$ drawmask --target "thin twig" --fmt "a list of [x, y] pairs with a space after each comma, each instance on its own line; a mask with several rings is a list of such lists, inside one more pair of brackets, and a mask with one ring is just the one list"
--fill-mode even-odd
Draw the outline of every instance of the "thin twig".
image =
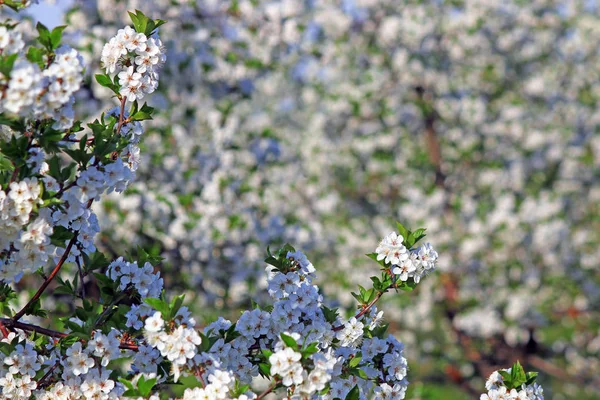
[[120, 111], [119, 120], [116, 131], [117, 135], [119, 134], [124, 123], [124, 112], [126, 101], [127, 100], [124, 96], [121, 100]]
[[[68, 257], [70, 253], [71, 249], [76, 242], [79, 231], [75, 231], [73, 238], [69, 242], [67, 246], [63, 255], [50, 274], [44, 281], [41, 286], [35, 294], [25, 306], [17, 313], [13, 316], [12, 320], [16, 322], [26, 313], [29, 307], [38, 300], [51, 282], [58, 273], [62, 267]], [[93, 202], [93, 199], [90, 199], [85, 207], [90, 208]]]
[[[29, 332], [35, 332], [47, 336], [55, 338], [63, 338], [68, 336], [69, 334], [45, 328], [35, 325], [18, 321], [13, 320], [8, 318], [0, 318], [0, 323], [4, 324], [8, 327], [19, 329]], [[137, 351], [139, 347], [138, 345], [132, 342], [128, 341], [121, 341], [119, 348], [122, 349]]]
[[0, 321], [10, 327], [19, 329], [30, 332], [32, 331], [48, 336], [56, 338], [62, 338], [68, 336], [68, 334], [37, 326], [37, 325], [30, 324], [17, 321], [7, 318], [0, 318]]
[[19, 320], [27, 311], [41, 296], [45, 290], [60, 270], [62, 266], [68, 257], [72, 247], [77, 239], [77, 231], [69, 242], [67, 246], [63, 255], [50, 274], [44, 281], [38, 290], [35, 294], [29, 301], [20, 311], [16, 313], [12, 319], [15, 322]]
[[276, 381], [267, 389], [259, 395], [257, 396], [256, 400], [262, 399], [267, 395], [273, 391], [277, 386], [279, 382]]
[[45, 381], [49, 378], [59, 365], [60, 363], [60, 361], [56, 361], [54, 364], [46, 373], [37, 383], [37, 387], [41, 389], [42, 388], [46, 385], [46, 382]]
[[[380, 291], [372, 301], [358, 313], [354, 316], [357, 320], [368, 312], [382, 296], [384, 292]], [[341, 325], [333, 328], [332, 327], [333, 331], [339, 331], [343, 329], [345, 325]]]
[[85, 298], [86, 296], [84, 280], [84, 278], [81, 266], [81, 261], [79, 256], [77, 257], [76, 258], [76, 262], [78, 269], [80, 281], [82, 298]]

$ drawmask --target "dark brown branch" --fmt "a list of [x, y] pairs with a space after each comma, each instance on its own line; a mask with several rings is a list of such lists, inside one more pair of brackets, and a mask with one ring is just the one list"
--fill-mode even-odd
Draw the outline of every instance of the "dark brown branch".
[[18, 321], [27, 311], [41, 296], [51, 282], [58, 273], [62, 267], [62, 266], [68, 257], [72, 247], [77, 239], [77, 231], [69, 242], [67, 246], [63, 255], [50, 274], [44, 281], [38, 290], [35, 294], [23, 308], [13, 317], [13, 321]]
[[[76, 242], [79, 231], [75, 231], [73, 238], [69, 242], [67, 246], [63, 255], [50, 274], [44, 281], [41, 286], [35, 294], [30, 300], [12, 319], [15, 322], [19, 320], [27, 311], [41, 296], [51, 282], [58, 273], [62, 267], [68, 257], [70, 253], [71, 249]], [[85, 207], [90, 208], [93, 202], [93, 199], [90, 199]]]
[[[20, 329], [27, 332], [35, 332], [47, 336], [55, 338], [63, 338], [68, 336], [69, 334], [45, 328], [35, 325], [18, 321], [14, 321], [13, 319], [5, 318], [0, 318], [0, 322], [6, 326], [11, 328]], [[138, 345], [130, 341], [122, 340], [119, 346], [120, 349], [124, 349], [136, 351], [138, 350]]]

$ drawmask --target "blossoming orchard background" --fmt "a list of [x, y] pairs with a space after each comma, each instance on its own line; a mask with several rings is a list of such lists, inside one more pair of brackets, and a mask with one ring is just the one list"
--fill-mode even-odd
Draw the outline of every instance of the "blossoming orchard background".
[[[166, 61], [160, 72], [160, 86], [146, 101], [157, 110], [145, 126], [136, 178], [123, 193], [108, 194], [92, 206], [101, 229], [94, 246], [115, 259], [140, 246], [153, 258], [161, 256], [160, 271], [169, 298], [182, 293], [197, 325], [204, 326], [221, 316], [236, 320], [242, 310], [267, 301], [269, 293], [264, 271], [267, 245], [274, 249], [287, 242], [302, 250], [319, 270], [316, 280], [327, 303], [349, 318], [357, 312], [350, 291], [373, 276], [373, 261], [364, 256], [395, 228], [395, 218], [412, 227], [423, 226], [439, 253], [438, 270], [419, 283], [413, 292], [384, 296], [379, 304], [392, 333], [403, 342], [410, 384], [406, 399], [477, 399], [491, 373], [519, 361], [529, 370], [537, 370], [547, 398], [593, 400], [600, 394], [600, 113], [600, 3], [575, 0], [319, 0], [88, 0], [61, 2], [53, 18], [64, 19], [63, 41], [79, 51], [87, 68], [81, 90], [74, 93], [77, 118], [90, 122], [116, 105], [112, 91], [95, 80], [104, 46], [124, 25], [132, 25], [127, 11], [139, 9], [151, 18], [169, 21], [159, 29]], [[72, 307], [56, 292], [45, 298], [43, 306], [56, 315], [69, 315]], [[0, 7], [0, 15], [23, 20], [19, 29], [26, 38], [37, 32], [27, 16]], [[97, 286], [89, 279], [86, 295], [98, 299]], [[23, 306], [34, 289], [18, 291]], [[42, 12], [31, 5], [29, 15], [42, 20]], [[30, 277], [16, 284], [25, 290]], [[77, 264], [64, 267], [76, 275]]]

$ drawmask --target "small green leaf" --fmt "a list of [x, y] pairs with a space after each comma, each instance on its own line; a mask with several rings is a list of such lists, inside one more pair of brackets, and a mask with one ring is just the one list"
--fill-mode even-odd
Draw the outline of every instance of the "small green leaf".
[[403, 237], [403, 239], [405, 239], [409, 236], [410, 232], [407, 228], [406, 228], [399, 222], [397, 222], [397, 229], [399, 233], [399, 235]]
[[119, 89], [119, 85], [115, 84], [111, 78], [106, 74], [96, 74], [95, 77], [96, 81], [102, 86], [111, 89], [114, 93], [118, 93], [120, 88]]
[[153, 298], [147, 298], [143, 300], [154, 309], [159, 312], [160, 312], [162, 317], [164, 318], [168, 318], [170, 313], [170, 309], [169, 304], [159, 299]]
[[185, 296], [185, 294], [181, 294], [183, 295], [176, 296], [173, 298], [169, 306], [170, 310], [170, 313], [168, 317], [170, 319], [174, 319], [177, 314], [183, 303]]
[[259, 366], [260, 371], [263, 375], [265, 377], [270, 377], [271, 373], [270, 372], [270, 365], [266, 363], [260, 363]]
[[156, 378], [152, 378], [147, 380], [142, 381], [143, 375], [138, 382], [138, 389], [141, 395], [141, 396], [146, 398], [150, 396], [152, 389], [156, 383], [157, 379]]
[[298, 345], [295, 339], [292, 337], [283, 333], [281, 333], [280, 336], [283, 342], [289, 347], [295, 350], [299, 349], [298, 348]]
[[362, 354], [359, 352], [357, 355], [350, 360], [349, 364], [348, 364], [350, 368], [354, 368], [358, 366], [360, 363], [362, 359]]
[[30, 62], [38, 64], [38, 66], [43, 67], [44, 63], [44, 52], [42, 49], [35, 47], [30, 47], [26, 55], [27, 58]]
[[38, 39], [37, 37], [38, 42], [48, 49], [49, 51], [53, 50], [52, 48], [52, 44], [50, 34], [51, 36], [50, 32], [46, 26], [39, 22], [38, 22], [36, 26], [36, 28], [38, 32]]
[[360, 396], [360, 390], [357, 384], [350, 391], [345, 398], [345, 400], [359, 400]]
[[[9, 77], [12, 70], [14, 66], [16, 60], [18, 56], [18, 54], [11, 54], [13, 55], [4, 56], [0, 57], [0, 73], [7, 77]], [[7, 125], [9, 124], [2, 123], [0, 124]]]
[[62, 37], [63, 30], [68, 26], [64, 25], [63, 26], [59, 26], [54, 28], [50, 34], [49, 37], [52, 50], [54, 50], [59, 47]]

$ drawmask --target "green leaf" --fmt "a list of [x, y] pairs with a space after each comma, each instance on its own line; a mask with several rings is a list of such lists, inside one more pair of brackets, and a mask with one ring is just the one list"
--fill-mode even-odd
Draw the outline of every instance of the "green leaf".
[[156, 378], [152, 378], [147, 380], [143, 380], [143, 374], [142, 376], [138, 382], [138, 389], [140, 393], [141, 396], [146, 398], [150, 396], [152, 389], [156, 383], [157, 379]]
[[151, 120], [152, 118], [152, 113], [154, 112], [154, 108], [150, 107], [145, 103], [139, 111], [132, 112], [132, 115], [128, 118], [132, 121], [136, 121]]
[[270, 365], [266, 363], [260, 363], [259, 366], [260, 371], [264, 377], [270, 377], [271, 373], [270, 372]]
[[64, 25], [63, 26], [59, 26], [54, 28], [50, 34], [50, 42], [52, 50], [54, 50], [59, 47], [62, 37], [63, 30], [68, 26]]
[[268, 360], [269, 358], [273, 353], [273, 352], [267, 349], [262, 349], [261, 351], [264, 357]]
[[357, 355], [350, 360], [349, 364], [348, 364], [350, 368], [354, 368], [358, 366], [360, 363], [362, 359], [362, 354], [359, 352]]
[[5, 171], [12, 172], [15, 168], [10, 159], [5, 156], [1, 153], [0, 154], [0, 171], [5, 172]]
[[289, 347], [295, 350], [299, 349], [298, 348], [298, 345], [295, 339], [292, 337], [283, 333], [281, 333], [280, 336], [283, 342]]
[[7, 77], [9, 77], [12, 70], [14, 66], [14, 64], [18, 56], [18, 54], [11, 54], [13, 55], [4, 56], [0, 57], [0, 73]]
[[30, 62], [35, 63], [42, 68], [44, 64], [44, 52], [42, 49], [35, 47], [30, 47], [26, 55], [27, 58]]
[[404, 291], [413, 291], [414, 289], [417, 285], [414, 281], [412, 277], [405, 281], [397, 281], [397, 285], [396, 288], [401, 290]]
[[170, 313], [170, 309], [169, 304], [159, 299], [153, 298], [147, 298], [143, 300], [154, 309], [160, 312], [162, 317], [164, 318], [168, 318]]
[[317, 342], [312, 342], [314, 343], [309, 344], [306, 348], [302, 350], [303, 355], [309, 356], [310, 355], [315, 353], [319, 351]]
[[96, 74], [95, 77], [96, 81], [102, 86], [111, 89], [114, 93], [118, 93], [120, 88], [117, 84], [113, 83], [113, 81], [108, 74]]
[[75, 296], [75, 294], [72, 288], [66, 285], [62, 285], [55, 288], [52, 292], [54, 294], [64, 294], [68, 295]]
[[[134, 26], [136, 32], [143, 33], [147, 36], [150, 36], [154, 30], [157, 26], [157, 23], [149, 18], [143, 14], [143, 12], [139, 10], [135, 10], [135, 14], [131, 12], [128, 12]], [[164, 24], [163, 21], [160, 25]], [[161, 19], [157, 21], [162, 21]]]
[[350, 391], [345, 398], [345, 400], [359, 400], [360, 396], [360, 391], [358, 385], [355, 385]]
[[73, 237], [74, 233], [70, 231], [66, 228], [62, 226], [58, 225], [54, 227], [53, 232], [50, 239], [52, 244], [59, 247], [64, 247], [66, 242], [70, 241]]
[[322, 306], [322, 310], [325, 318], [327, 322], [332, 323], [336, 321], [338, 316], [338, 310], [337, 308], [333, 309], [331, 309], [325, 306]]
[[38, 22], [36, 26], [36, 28], [38, 32], [38, 39], [37, 37], [38, 42], [48, 49], [50, 52], [52, 49], [52, 45], [51, 36], [50, 32], [46, 26], [39, 22]]
[[185, 296], [185, 294], [181, 294], [183, 295], [176, 296], [173, 298], [169, 306], [170, 310], [170, 315], [169, 313], [168, 319], [172, 319], [174, 318], [181, 307], [183, 303]]
[[535, 382], [538, 375], [538, 372], [529, 372], [525, 375], [527, 376], [526, 385], [530, 385], [534, 383]]
[[527, 381], [527, 377], [524, 370], [519, 361], [518, 361], [512, 366], [511, 371], [511, 376], [512, 386], [513, 388], [517, 388], [521, 387], [521, 385]]
[[502, 371], [498, 371], [501, 376], [502, 376], [505, 386], [510, 387], [512, 387], [512, 381], [511, 374], [506, 371], [500, 370]]
[[129, 380], [122, 378], [118, 378], [118, 379], [126, 388], [130, 390], [134, 390], [135, 389], [133, 385], [130, 380]]
[[406, 228], [399, 222], [397, 222], [397, 229], [400, 235], [406, 240], [410, 233], [410, 231]]
[[426, 229], [424, 228], [420, 228], [413, 232], [414, 241], [415, 245], [417, 243], [427, 235], [425, 233]]
[[87, 274], [92, 271], [102, 269], [109, 265], [109, 261], [103, 253], [96, 251], [90, 255], [86, 253], [83, 253], [84, 263], [84, 272]]
[[389, 326], [389, 323], [386, 323], [382, 325], [374, 328], [371, 332], [371, 334], [373, 337], [377, 337], [381, 339], [383, 339], [386, 334], [387, 330]]

